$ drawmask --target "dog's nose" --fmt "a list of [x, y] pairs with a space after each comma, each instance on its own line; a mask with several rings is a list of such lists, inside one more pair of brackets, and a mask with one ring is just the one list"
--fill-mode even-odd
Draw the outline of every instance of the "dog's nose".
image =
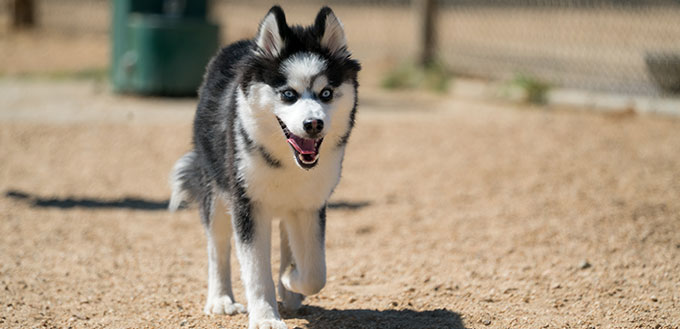
[[312, 136], [316, 135], [322, 131], [324, 127], [324, 123], [323, 120], [319, 119], [306, 119], [303, 123], [303, 127], [306, 132], [311, 136]]

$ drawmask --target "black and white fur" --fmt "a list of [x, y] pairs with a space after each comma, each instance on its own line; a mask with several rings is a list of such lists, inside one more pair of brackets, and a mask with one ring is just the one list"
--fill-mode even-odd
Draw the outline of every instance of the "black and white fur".
[[324, 239], [326, 215], [326, 202], [339, 181], [345, 148], [354, 123], [357, 104], [357, 76], [360, 66], [347, 50], [343, 26], [329, 7], [322, 8], [311, 27], [288, 26], [282, 9], [276, 5], [265, 16], [254, 39], [239, 41], [221, 50], [209, 63], [199, 95], [200, 99], [194, 122], [193, 149], [177, 161], [171, 174], [172, 194], [170, 207], [173, 211], [184, 201], [196, 201], [207, 235], [209, 263], [207, 300], [204, 311], [209, 314], [231, 314], [245, 312], [245, 308], [234, 300], [230, 276], [230, 239], [233, 232], [247, 298], [250, 328], [286, 328], [278, 312], [270, 262], [271, 224], [273, 219], [280, 219], [281, 245], [281, 266], [278, 292], [284, 308], [294, 310], [300, 306], [304, 296], [318, 293], [325, 286], [326, 274]]

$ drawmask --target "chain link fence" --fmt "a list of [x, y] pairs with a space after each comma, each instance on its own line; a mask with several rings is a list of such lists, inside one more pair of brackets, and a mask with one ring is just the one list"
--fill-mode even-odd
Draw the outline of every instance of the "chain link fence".
[[554, 85], [594, 90], [639, 94], [658, 94], [660, 90], [657, 81], [667, 84], [677, 83], [680, 89], [680, 1], [549, 1], [483, 1], [448, 1], [442, 13], [440, 23], [441, 56], [454, 71], [459, 73], [496, 79], [508, 79], [511, 75], [522, 74], [531, 76]]
[[[680, 0], [440, 0], [437, 11], [436, 32], [438, 58], [455, 74], [496, 80], [511, 79], [519, 74], [556, 86], [602, 91], [646, 95], [664, 94], [658, 82], [671, 86], [680, 83]], [[379, 0], [367, 1], [345, 0], [318, 1], [298, 0], [282, 3], [290, 22], [309, 25], [320, 6], [328, 3], [345, 23], [351, 50], [365, 65], [361, 81], [378, 84], [382, 74], [399, 63], [415, 59], [418, 53], [419, 23], [412, 1], [402, 0], [395, 1]], [[89, 36], [88, 43], [109, 47], [110, 3], [105, 0], [36, 0], [38, 30], [48, 33], [77, 37], [85, 34]], [[248, 1], [214, 0], [212, 14], [213, 20], [221, 24], [223, 43], [252, 36], [261, 18], [274, 1]], [[0, 0], [0, 41], [13, 33], [7, 26], [10, 0]], [[75, 52], [69, 55], [75, 58], [89, 55]], [[100, 62], [105, 66], [109, 59], [103, 58]]]

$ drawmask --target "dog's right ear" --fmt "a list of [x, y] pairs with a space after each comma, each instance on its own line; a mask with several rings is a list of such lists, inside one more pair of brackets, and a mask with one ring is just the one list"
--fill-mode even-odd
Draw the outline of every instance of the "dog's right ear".
[[284, 45], [284, 36], [288, 28], [286, 21], [285, 15], [281, 7], [277, 5], [272, 7], [264, 18], [260, 24], [255, 40], [259, 53], [264, 56], [271, 57], [277, 57], [281, 52]]

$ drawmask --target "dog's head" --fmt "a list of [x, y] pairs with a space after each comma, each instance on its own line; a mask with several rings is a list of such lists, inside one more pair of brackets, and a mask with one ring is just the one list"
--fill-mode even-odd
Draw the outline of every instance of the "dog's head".
[[325, 7], [320, 10], [313, 25], [306, 27], [288, 26], [283, 10], [275, 5], [261, 22], [254, 41], [254, 59], [247, 71], [248, 78], [243, 83], [242, 88], [248, 96], [248, 103], [258, 114], [257, 124], [261, 129], [270, 130], [272, 124], [277, 125], [278, 138], [272, 137], [270, 143], [288, 144], [298, 166], [304, 169], [309, 169], [317, 165], [323, 141], [331, 145], [323, 148], [344, 146], [353, 125], [356, 102], [357, 73], [360, 69], [359, 63], [351, 58], [347, 47], [343, 25], [330, 8]]

